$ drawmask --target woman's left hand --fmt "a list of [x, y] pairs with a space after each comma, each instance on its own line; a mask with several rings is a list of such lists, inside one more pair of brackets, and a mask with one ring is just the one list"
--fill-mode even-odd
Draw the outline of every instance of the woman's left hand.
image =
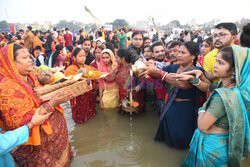
[[193, 80], [196, 78], [192, 75], [180, 74], [174, 74], [172, 77], [176, 79], [176, 81], [184, 81]]

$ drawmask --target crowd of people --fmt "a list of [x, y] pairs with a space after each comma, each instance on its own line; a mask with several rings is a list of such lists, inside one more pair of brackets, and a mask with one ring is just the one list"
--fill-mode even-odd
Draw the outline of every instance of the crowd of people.
[[[0, 136], [0, 166], [14, 166], [12, 159], [20, 166], [67, 166], [74, 157], [68, 137], [68, 132], [64, 115], [64, 111], [60, 104], [70, 100], [73, 120], [80, 125], [85, 123], [97, 114], [96, 108], [98, 104], [101, 110], [108, 108], [118, 108], [118, 113], [123, 114], [127, 113], [122, 106], [133, 96], [133, 105], [138, 108], [133, 114], [139, 114], [149, 111], [156, 111], [159, 115], [159, 125], [154, 140], [166, 143], [170, 148], [183, 149], [189, 148], [189, 152], [182, 166], [239, 166], [244, 159], [248, 157], [250, 150], [250, 127], [249, 88], [250, 24], [245, 25], [239, 35], [235, 23], [221, 23], [216, 25], [213, 33], [200, 31], [184, 31], [178, 34], [160, 36], [156, 33], [152, 36], [124, 28], [110, 31], [101, 28], [95, 33], [86, 33], [83, 28], [77, 32], [70, 32], [68, 28], [58, 31], [54, 27], [53, 31], [32, 31], [32, 27], [28, 25], [26, 33], [22, 30], [15, 34], [1, 33], [0, 41], [0, 127], [3, 132]], [[75, 98], [70, 94], [59, 93], [48, 101], [41, 101], [35, 93], [33, 89], [41, 84], [33, 71], [35, 66], [46, 66], [50, 68], [65, 66], [64, 75], [69, 76], [92, 69], [108, 73], [107, 77], [87, 82], [94, 88]], [[136, 74], [131, 73], [131, 65], [143, 62], [144, 66], [140, 68]]]

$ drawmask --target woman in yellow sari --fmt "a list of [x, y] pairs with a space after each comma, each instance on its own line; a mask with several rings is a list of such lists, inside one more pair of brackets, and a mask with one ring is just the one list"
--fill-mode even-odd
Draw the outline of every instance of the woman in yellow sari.
[[68, 139], [68, 133], [66, 123], [63, 112], [63, 109], [58, 105], [70, 99], [72, 95], [57, 95], [48, 102], [42, 103], [38, 98], [33, 90], [34, 87], [39, 85], [36, 79], [32, 74], [33, 65], [28, 50], [17, 44], [11, 43], [0, 50], [0, 127], [5, 130], [13, 130], [22, 126], [28, 123], [38, 109], [41, 115], [49, 112], [53, 112], [49, 119], [44, 122], [44, 124], [35, 127], [30, 130], [28, 142], [20, 147], [12, 153], [13, 158], [19, 166], [67, 166], [73, 157], [71, 146]]
[[98, 66], [98, 69], [102, 72], [108, 72], [109, 74], [108, 76], [102, 79], [97, 80], [100, 84], [99, 90], [100, 100], [100, 105], [101, 109], [108, 108], [114, 108], [118, 107], [119, 103], [119, 91], [118, 86], [115, 81], [116, 77], [117, 69], [117, 65], [113, 52], [109, 49], [105, 49], [102, 51], [102, 55], [100, 57], [100, 62]]

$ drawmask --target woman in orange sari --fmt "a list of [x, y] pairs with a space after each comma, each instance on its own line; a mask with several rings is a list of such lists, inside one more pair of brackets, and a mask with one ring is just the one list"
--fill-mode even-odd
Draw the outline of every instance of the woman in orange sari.
[[39, 85], [36, 79], [32, 74], [33, 65], [28, 50], [19, 45], [11, 43], [0, 50], [0, 127], [5, 130], [13, 130], [22, 126], [29, 122], [36, 111], [39, 110], [39, 114], [45, 114], [49, 112], [54, 112], [46, 122], [40, 126], [36, 126], [30, 130], [29, 138], [27, 143], [17, 148], [12, 154], [13, 158], [19, 166], [67, 166], [73, 157], [71, 146], [68, 139], [68, 133], [66, 123], [63, 112], [63, 109], [58, 105], [69, 100], [72, 95], [57, 95], [48, 102], [42, 103], [38, 98], [33, 90], [34, 87]]
[[[72, 112], [72, 117], [75, 122], [80, 124], [83, 123], [87, 122], [87, 120], [96, 115], [96, 109], [94, 95], [94, 94], [92, 90], [85, 93], [70, 100]], [[78, 48], [74, 48], [76, 49], [73, 52], [73, 65], [69, 66], [66, 70], [64, 74], [66, 76], [74, 75], [78, 73], [78, 72], [81, 68], [85, 68], [89, 69], [92, 67], [85, 65], [86, 56], [85, 53], [82, 49]]]

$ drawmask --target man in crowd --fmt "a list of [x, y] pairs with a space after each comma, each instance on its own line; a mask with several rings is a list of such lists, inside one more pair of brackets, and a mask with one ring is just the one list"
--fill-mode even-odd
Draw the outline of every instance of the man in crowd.
[[[160, 114], [162, 107], [162, 103], [165, 93], [165, 86], [164, 82], [160, 79], [156, 79], [156, 81], [154, 83], [155, 90], [157, 98], [157, 109]], [[163, 63], [165, 59], [165, 51], [164, 46], [162, 42], [155, 42], [151, 47], [151, 51], [153, 52], [153, 56], [155, 60], [155, 61], [160, 62], [157, 64]]]
[[206, 77], [210, 80], [214, 82], [218, 82], [219, 80], [220, 79], [213, 75], [214, 73], [214, 67], [213, 67], [216, 62], [217, 53], [222, 49], [222, 48], [231, 46], [233, 45], [235, 40], [237, 37], [237, 29], [235, 24], [233, 23], [221, 23], [217, 25], [216, 24], [214, 34], [212, 35], [213, 37], [213, 42], [215, 49], [208, 53], [204, 58], [204, 65], [203, 67], [206, 72]]
[[65, 47], [69, 46], [70, 44], [72, 47], [72, 36], [69, 32], [69, 29], [67, 28], [65, 28], [65, 32], [66, 32], [64, 35], [65, 43]]
[[24, 41], [25, 47], [30, 51], [28, 52], [32, 53], [33, 46], [34, 34], [32, 32], [32, 28], [33, 27], [29, 26], [28, 25], [27, 30], [28, 31], [25, 37], [24, 36]]
[[126, 46], [127, 36], [125, 32], [126, 32], [125, 28], [123, 28], [120, 30], [120, 34], [118, 31], [117, 35], [119, 39], [119, 49], [124, 49]]
[[148, 37], [144, 37], [143, 40], [143, 47], [148, 46], [146, 45], [151, 45], [151, 41]]
[[169, 65], [178, 64], [178, 56], [179, 52], [180, 44], [179, 42], [173, 41], [173, 43], [172, 41], [170, 45], [169, 43], [169, 56], [170, 58], [168, 63]]
[[145, 61], [145, 59], [142, 54], [141, 50], [143, 45], [143, 36], [141, 32], [137, 31], [135, 31], [132, 35], [132, 41], [131, 45], [128, 46], [128, 52], [129, 50], [132, 54], [131, 55], [132, 64], [133, 63], [139, 59], [140, 57], [144, 59]]
[[91, 40], [87, 38], [86, 37], [83, 41], [82, 45], [81, 46], [83, 50], [84, 50], [86, 55], [87, 55], [86, 58], [85, 64], [88, 65], [95, 59], [95, 55], [94, 57], [93, 53], [90, 52], [91, 48]]
[[[40, 33], [37, 29], [34, 34], [35, 36], [34, 37], [33, 44], [33, 48], [34, 50], [36, 46], [40, 46], [43, 52], [44, 52], [44, 50], [42, 46], [42, 44], [40, 38]], [[38, 55], [37, 52], [34, 52], [34, 56], [36, 59]]]

